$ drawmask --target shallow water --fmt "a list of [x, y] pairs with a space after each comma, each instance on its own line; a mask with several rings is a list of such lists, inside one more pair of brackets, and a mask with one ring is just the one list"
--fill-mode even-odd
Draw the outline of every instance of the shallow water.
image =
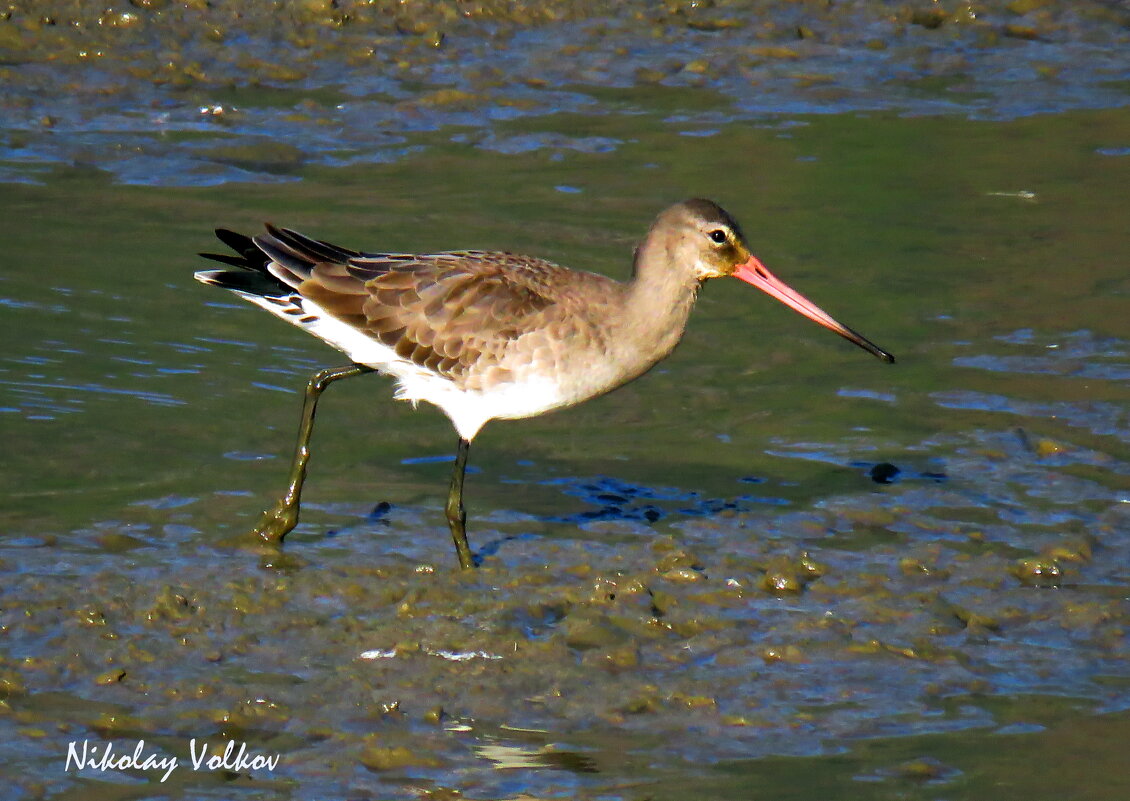
[[[1067, 111], [1002, 121], [873, 113], [732, 113], [726, 94], [652, 85], [619, 93], [619, 110], [490, 120], [488, 139], [445, 128], [413, 134], [419, 149], [386, 164], [294, 167], [289, 183], [226, 183], [215, 188], [130, 185], [111, 169], [53, 168], [0, 192], [8, 266], [0, 277], [6, 344], [2, 366], [5, 500], [0, 548], [0, 725], [5, 781], [28, 797], [471, 798], [1125, 798], [1121, 751], [1127, 732], [1127, 588], [1130, 559], [1130, 330], [1125, 187], [1130, 179], [1130, 110]], [[534, 420], [491, 424], [475, 442], [467, 490], [472, 542], [485, 561], [473, 576], [457, 573], [442, 510], [455, 435], [437, 411], [391, 402], [389, 382], [373, 376], [334, 387], [323, 400], [302, 522], [281, 554], [237, 543], [282, 485], [305, 378], [341, 358], [255, 309], [190, 279], [215, 225], [252, 229], [266, 219], [363, 249], [508, 248], [624, 277], [633, 245], [664, 203], [709, 194], [733, 212], [766, 265], [900, 359], [889, 368], [735, 281], [708, 285], [680, 350], [645, 378], [590, 404]], [[163, 784], [155, 771], [64, 771], [68, 743], [85, 740], [179, 756], [182, 766]], [[275, 771], [192, 772], [190, 739], [234, 740], [282, 758]], [[691, 101], [721, 109], [707, 130], [673, 112]]]

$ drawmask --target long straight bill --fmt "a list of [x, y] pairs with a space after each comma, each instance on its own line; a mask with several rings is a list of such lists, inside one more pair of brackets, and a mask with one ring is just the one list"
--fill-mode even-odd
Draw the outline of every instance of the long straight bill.
[[733, 275], [763, 291], [812, 320], [831, 330], [885, 362], [894, 363], [894, 357], [858, 333], [838, 322], [812, 302], [768, 271], [755, 257], [751, 256], [748, 261], [738, 266]]

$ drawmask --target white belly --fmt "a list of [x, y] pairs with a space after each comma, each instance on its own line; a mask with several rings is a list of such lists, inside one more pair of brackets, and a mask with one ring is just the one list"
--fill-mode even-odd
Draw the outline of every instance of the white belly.
[[314, 302], [296, 294], [286, 298], [291, 303], [283, 305], [249, 293], [234, 291], [241, 297], [315, 336], [344, 353], [353, 361], [373, 368], [397, 379], [394, 399], [415, 402], [425, 401], [438, 407], [449, 417], [461, 438], [470, 441], [487, 421], [494, 419], [513, 419], [533, 416], [570, 403], [556, 381], [547, 377], [527, 376], [522, 380], [483, 391], [461, 389], [451, 380], [399, 356], [395, 350], [353, 327], [331, 316]]

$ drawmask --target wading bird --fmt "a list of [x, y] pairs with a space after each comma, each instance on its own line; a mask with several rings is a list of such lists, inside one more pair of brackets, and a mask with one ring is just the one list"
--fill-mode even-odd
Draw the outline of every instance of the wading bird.
[[237, 254], [199, 254], [238, 269], [197, 271], [197, 280], [229, 290], [345, 353], [353, 363], [316, 372], [307, 385], [296, 451], [285, 495], [261, 517], [254, 534], [276, 544], [296, 525], [317, 401], [326, 387], [336, 381], [376, 371], [396, 378], [395, 399], [430, 402], [447, 414], [459, 436], [446, 513], [461, 568], [475, 566], [466, 535], [463, 484], [470, 442], [488, 420], [530, 417], [600, 396], [638, 377], [672, 352], [681, 338], [700, 287], [708, 279], [732, 276], [756, 287], [890, 364], [894, 357], [833, 318], [769, 272], [751, 252], [734, 218], [710, 200], [694, 199], [670, 207], [660, 214], [635, 252], [633, 276], [625, 282], [516, 254], [470, 250], [419, 255], [357, 252], [267, 224], [265, 233], [250, 237], [220, 228], [215, 234]]

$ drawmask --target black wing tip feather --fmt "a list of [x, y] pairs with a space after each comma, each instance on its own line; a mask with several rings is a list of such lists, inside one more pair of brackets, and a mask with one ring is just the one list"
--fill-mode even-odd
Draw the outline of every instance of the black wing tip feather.
[[252, 237], [224, 228], [216, 228], [214, 232], [217, 238], [237, 255], [201, 252], [197, 255], [207, 259], [254, 272], [266, 274], [269, 259], [256, 245]]
[[280, 236], [272, 226], [267, 226], [267, 234], [261, 234], [254, 237], [254, 244], [268, 262], [274, 262], [300, 275], [307, 275], [318, 260], [303, 250], [295, 247], [284, 238]]
[[314, 239], [292, 229], [277, 227], [271, 224], [266, 224], [267, 232], [276, 240], [294, 251], [298, 254], [314, 261], [322, 261], [338, 263], [343, 263], [358, 255], [358, 252], [324, 241]]
[[251, 269], [245, 257], [228, 254], [223, 254], [204, 252], [199, 252], [197, 255], [204, 258], [232, 266], [248, 269]]
[[238, 292], [259, 296], [279, 296], [289, 294], [293, 291], [268, 271], [271, 258], [259, 248], [252, 237], [224, 228], [215, 228], [215, 236], [235, 253], [220, 253], [200, 252], [198, 256], [239, 269], [233, 270], [208, 270], [196, 272], [194, 277], [203, 283]]
[[242, 255], [247, 255], [257, 250], [255, 247], [252, 237], [226, 228], [217, 228], [213, 231], [218, 239], [234, 251]]
[[260, 296], [277, 296], [291, 294], [292, 290], [280, 281], [270, 274], [243, 270], [209, 270], [196, 272], [193, 276], [203, 283], [234, 291]]
[[232, 254], [200, 252], [198, 256], [240, 269], [236, 271], [200, 271], [196, 277], [205, 283], [259, 295], [292, 291], [285, 282], [270, 273], [270, 263], [275, 262], [299, 276], [308, 275], [312, 267], [320, 262], [346, 263], [360, 253], [327, 242], [313, 239], [295, 231], [266, 222], [264, 226], [265, 233], [250, 236], [222, 227], [214, 229], [217, 239], [232, 250]]

